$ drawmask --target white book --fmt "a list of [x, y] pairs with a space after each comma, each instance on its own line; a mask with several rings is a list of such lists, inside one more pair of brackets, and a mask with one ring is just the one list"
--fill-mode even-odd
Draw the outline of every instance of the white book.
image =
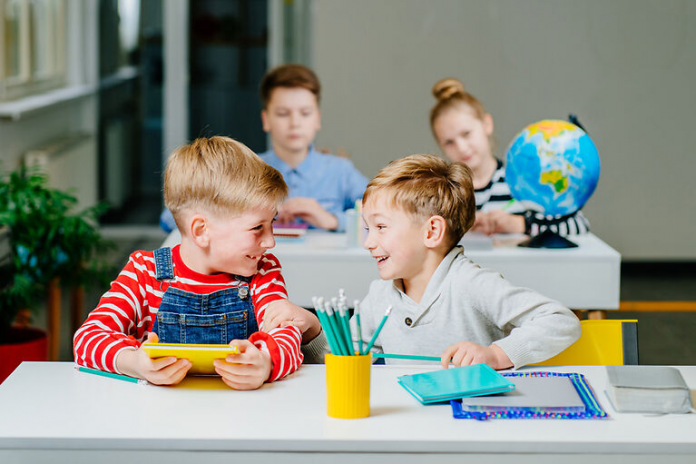
[[692, 407], [689, 388], [677, 368], [662, 366], [607, 366], [608, 382], [605, 392], [614, 407], [618, 412], [640, 413], [686, 413], [691, 411]]

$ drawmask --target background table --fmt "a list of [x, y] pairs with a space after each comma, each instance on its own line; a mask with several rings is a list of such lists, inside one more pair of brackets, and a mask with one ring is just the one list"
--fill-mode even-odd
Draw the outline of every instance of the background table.
[[[604, 420], [496, 420], [484, 421], [453, 419], [449, 405], [422, 406], [395, 382], [398, 375], [427, 371], [425, 366], [374, 366], [372, 370], [371, 417], [357, 420], [332, 419], [326, 416], [324, 365], [308, 365], [281, 381], [263, 386], [259, 391], [243, 392], [231, 390], [217, 378], [188, 378], [177, 388], [141, 385], [78, 372], [71, 363], [23, 363], [0, 387], [0, 463], [75, 462], [121, 463], [128, 462], [169, 463], [202, 462], [335, 463], [452, 463], [479, 462], [488, 464], [533, 463], [686, 463], [693, 464], [696, 454], [696, 414], [653, 416], [614, 413], [602, 391], [607, 381], [604, 367], [537, 368], [537, 370], [584, 373], [611, 418]], [[679, 367], [692, 390], [696, 385], [696, 367]]]
[[[534, 249], [518, 247], [501, 240], [491, 249], [480, 249], [476, 243], [469, 247], [464, 240], [465, 254], [476, 263], [500, 272], [505, 278], [517, 285], [529, 287], [574, 309], [602, 309], [617, 310], [619, 305], [620, 269], [621, 254], [590, 233], [573, 239], [580, 247], [572, 249]], [[345, 235], [311, 231], [302, 242], [279, 241], [274, 249], [269, 251], [278, 257], [283, 267], [290, 300], [302, 306], [311, 307], [311, 296], [337, 297], [339, 288], [344, 288], [350, 301], [363, 298], [372, 280], [379, 279], [376, 263], [367, 251], [360, 247], [346, 248]]]
[[[620, 274], [621, 255], [592, 233], [572, 238], [580, 247], [569, 249], [537, 249], [517, 247], [515, 237], [496, 236], [493, 249], [482, 249], [479, 239], [469, 242], [464, 238], [465, 254], [476, 263], [498, 271], [507, 279], [517, 285], [531, 288], [573, 309], [584, 310], [617, 310], [619, 306]], [[338, 295], [339, 288], [345, 288], [349, 302], [365, 297], [371, 280], [379, 279], [376, 263], [367, 250], [360, 247], [346, 247], [346, 234], [310, 230], [302, 240], [277, 240], [276, 247], [269, 251], [278, 257], [282, 265], [290, 300], [301, 306], [312, 307], [311, 296], [322, 296], [328, 298]], [[171, 247], [181, 240], [178, 232], [173, 232], [162, 245]]]

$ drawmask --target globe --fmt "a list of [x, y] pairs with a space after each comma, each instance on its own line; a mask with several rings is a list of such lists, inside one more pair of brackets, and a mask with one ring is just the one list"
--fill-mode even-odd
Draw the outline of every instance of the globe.
[[600, 171], [599, 155], [593, 142], [584, 130], [573, 124], [560, 120], [543, 120], [529, 125], [516, 135], [509, 146], [506, 157], [506, 178], [513, 197], [528, 209], [549, 215], [569, 215], [582, 208], [595, 190], [599, 179]]

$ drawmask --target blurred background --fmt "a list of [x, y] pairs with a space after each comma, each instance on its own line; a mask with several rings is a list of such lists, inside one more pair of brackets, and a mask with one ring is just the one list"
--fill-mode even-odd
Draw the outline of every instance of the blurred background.
[[[653, 343], [641, 356], [648, 363], [696, 364], [695, 320], [696, 302], [696, 217], [693, 211], [695, 161], [692, 129], [696, 123], [696, 2], [685, 0], [487, 0], [99, 0], [0, 0], [0, 169], [10, 170], [26, 159], [46, 165], [53, 186], [74, 189], [82, 207], [108, 200], [112, 208], [102, 220], [104, 235], [118, 243], [111, 260], [119, 268], [132, 250], [157, 248], [165, 236], [157, 224], [162, 205], [162, 169], [170, 150], [199, 136], [230, 135], [260, 153], [269, 146], [261, 127], [258, 85], [266, 70], [281, 63], [298, 62], [314, 68], [322, 82], [322, 128], [315, 145], [348, 154], [356, 166], [369, 178], [390, 160], [414, 153], [440, 153], [429, 129], [428, 113], [434, 101], [429, 90], [438, 79], [451, 76], [460, 79], [494, 117], [497, 156], [503, 159], [508, 142], [526, 125], [542, 119], [564, 119], [576, 113], [599, 150], [603, 170], [597, 191], [584, 209], [594, 233], [622, 254], [622, 302], [652, 301], [651, 312], [639, 313], [642, 343]], [[104, 289], [90, 289], [85, 307], [90, 310]], [[71, 359], [68, 333], [61, 357]], [[667, 357], [646, 360], [660, 350]], [[638, 313], [620, 312], [611, 316], [630, 317]]]

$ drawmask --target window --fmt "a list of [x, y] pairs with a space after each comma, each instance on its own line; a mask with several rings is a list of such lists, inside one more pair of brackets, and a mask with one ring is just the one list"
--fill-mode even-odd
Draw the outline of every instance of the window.
[[0, 100], [10, 100], [62, 86], [65, 82], [66, 68], [66, 44], [65, 35], [66, 14], [65, 0], [0, 0], [0, 39], [2, 47], [2, 56], [0, 60]]

